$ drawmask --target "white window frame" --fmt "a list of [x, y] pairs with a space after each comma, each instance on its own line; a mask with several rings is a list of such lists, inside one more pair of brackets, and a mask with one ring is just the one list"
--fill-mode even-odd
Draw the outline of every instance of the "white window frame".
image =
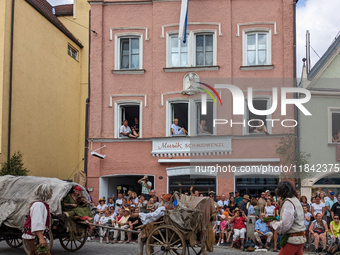
[[[122, 124], [121, 121], [122, 117], [121, 112], [121, 106], [128, 105], [134, 105], [139, 106], [139, 138], [142, 138], [143, 133], [142, 130], [143, 123], [142, 116], [143, 118], [142, 111], [143, 102], [138, 100], [121, 100], [119, 101], [115, 101], [115, 105], [114, 116], [115, 116], [114, 120], [115, 124], [114, 133], [114, 138], [119, 138], [123, 139], [125, 137], [121, 137], [120, 134], [120, 128]], [[131, 125], [131, 123], [128, 124]]]
[[[271, 43], [272, 42], [271, 29], [267, 28], [251, 28], [249, 29], [244, 29], [242, 34], [243, 38], [243, 51], [242, 49], [243, 57], [243, 66], [249, 66], [247, 63], [247, 35], [251, 34], [266, 33], [267, 35], [267, 64], [264, 65], [270, 65], [272, 64]], [[251, 65], [254, 66], [258, 66], [256, 65]]]
[[213, 65], [211, 66], [216, 66], [217, 64], [217, 31], [215, 30], [206, 29], [204, 30], [199, 30], [191, 31], [191, 33], [193, 33], [192, 39], [193, 37], [194, 39], [192, 43], [193, 49], [193, 63], [195, 67], [210, 67], [205, 65], [199, 66], [196, 65], [196, 36], [199, 35], [208, 34], [212, 34], [213, 36]]
[[[72, 57], [74, 59], [78, 61], [79, 61], [79, 53], [77, 49], [70, 44], [68, 44], [68, 55]], [[69, 51], [69, 49], [74, 50], [76, 54], [74, 55], [76, 56], [71, 55]]]
[[340, 107], [328, 107], [328, 143], [331, 144], [339, 144], [339, 142], [335, 143], [332, 140], [332, 113], [340, 113]]
[[[186, 66], [185, 67], [196, 67], [196, 39], [196, 35], [208, 34], [212, 34], [213, 36], [213, 66], [217, 66], [217, 30], [209, 29], [202, 29], [200, 30], [189, 31], [187, 32], [188, 54], [188, 65]], [[185, 66], [177, 66], [173, 67], [171, 64], [171, 37], [178, 35], [178, 31], [170, 31], [166, 33], [166, 67], [169, 68], [176, 68], [183, 67]], [[204, 66], [197, 66], [198, 67], [208, 67], [210, 66], [206, 66], [202, 65]]]
[[[170, 137], [174, 136], [171, 134], [170, 127], [172, 123], [173, 125], [171, 104], [176, 103], [187, 103], [188, 105], [188, 136], [198, 136], [197, 131], [197, 123], [196, 115], [197, 117], [196, 103], [202, 100], [198, 99], [191, 99], [175, 98], [171, 98], [173, 99], [168, 99], [166, 102], [166, 133], [166, 137]], [[216, 109], [216, 105], [214, 103], [213, 108], [213, 118], [216, 119], [217, 117]], [[213, 127], [213, 133], [211, 134], [215, 135], [217, 131], [217, 127]], [[207, 102], [214, 102], [211, 100], [207, 100]]]
[[[202, 101], [195, 98], [193, 103], [194, 111], [194, 118], [193, 123], [195, 123], [193, 133], [194, 131], [195, 136], [203, 136], [198, 134], [198, 130], [197, 115], [197, 109], [196, 104]], [[216, 105], [214, 104], [213, 100], [211, 100], [207, 99], [207, 103], [209, 102], [211, 103], [212, 101], [213, 105], [213, 119], [217, 119], [216, 109]], [[216, 135], [217, 127], [216, 127], [217, 125], [216, 124], [214, 128], [213, 126], [213, 130], [212, 135]]]
[[[245, 112], [243, 116], [243, 120], [245, 124], [245, 126], [243, 126], [243, 135], [258, 135], [262, 133], [249, 133], [248, 121], [249, 115], [248, 103], [248, 99], [249, 98], [245, 97], [244, 106]], [[271, 96], [253, 95], [253, 99], [256, 100], [267, 100], [267, 109], [269, 109], [272, 105], [272, 98]], [[272, 134], [272, 129], [271, 122], [265, 122], [264, 125], [266, 126], [268, 134]], [[267, 116], [266, 114], [266, 119], [270, 119], [272, 118], [272, 114], [268, 114]]]
[[144, 69], [143, 68], [143, 34], [139, 33], [117, 33], [119, 34], [115, 34], [115, 70], [135, 70], [137, 69], [121, 69], [121, 39], [132, 38], [139, 38], [139, 68], [136, 70]]

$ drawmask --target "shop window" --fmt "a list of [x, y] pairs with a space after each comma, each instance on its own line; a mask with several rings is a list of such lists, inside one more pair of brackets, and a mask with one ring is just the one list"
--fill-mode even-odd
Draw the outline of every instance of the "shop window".
[[331, 122], [332, 138], [332, 142], [335, 143], [340, 143], [340, 111], [332, 111], [331, 114]]
[[[270, 119], [270, 116], [266, 115], [257, 115], [251, 112], [248, 107], [248, 100], [246, 100], [246, 112], [244, 116], [246, 117], [245, 122], [245, 133], [252, 134], [261, 134], [270, 133], [271, 129], [270, 125], [269, 127], [267, 126], [266, 119]], [[253, 107], [258, 110], [268, 110], [270, 106], [269, 105], [269, 99], [258, 99], [254, 98], [252, 102], [253, 103]], [[256, 127], [251, 127], [253, 126], [258, 126]]]
[[206, 135], [213, 134], [214, 132], [213, 124], [214, 116], [214, 103], [208, 101], [207, 104], [207, 113], [206, 115], [202, 115], [202, 107], [201, 102], [197, 102], [195, 103], [196, 113], [196, 134], [199, 135]]
[[170, 127], [170, 132], [171, 136], [180, 135], [186, 135], [184, 134], [173, 134], [171, 128], [171, 124], [174, 124], [174, 120], [177, 119], [178, 119], [178, 124], [177, 124], [180, 128], [184, 128], [184, 130], [188, 131], [189, 124], [188, 111], [188, 102], [177, 102], [175, 103], [170, 103], [171, 110], [171, 114], [169, 123], [171, 123], [169, 129]]
[[212, 191], [216, 192], [216, 178], [193, 178], [192, 179], [190, 175], [182, 175], [180, 176], [173, 176], [169, 177], [169, 186], [168, 191], [171, 195], [174, 191], [178, 191], [181, 194], [187, 193], [190, 194], [190, 187], [194, 185], [194, 190], [198, 190], [200, 194], [202, 194], [207, 197], [209, 192]]

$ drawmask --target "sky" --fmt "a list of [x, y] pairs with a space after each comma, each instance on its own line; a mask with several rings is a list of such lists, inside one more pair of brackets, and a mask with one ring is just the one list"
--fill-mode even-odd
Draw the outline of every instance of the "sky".
[[[302, 71], [302, 60], [305, 56], [306, 48], [305, 49], [306, 39], [306, 30], [310, 30], [311, 45], [320, 57], [323, 55], [333, 41], [340, 30], [340, 17], [339, 13], [340, 7], [340, 0], [329, 0], [325, 1], [315, 0], [299, 0], [297, 6], [297, 75], [300, 76]], [[46, 0], [52, 5], [57, 5], [73, 3], [73, 0]], [[317, 62], [319, 58], [311, 48], [311, 67]]]

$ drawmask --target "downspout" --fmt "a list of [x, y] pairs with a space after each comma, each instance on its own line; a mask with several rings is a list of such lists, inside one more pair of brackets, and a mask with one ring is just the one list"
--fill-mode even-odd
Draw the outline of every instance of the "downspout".
[[91, 9], [89, 12], [89, 40], [88, 59], [88, 96], [86, 100], [86, 104], [85, 121], [85, 139], [84, 158], [84, 171], [87, 176], [87, 171], [88, 153], [88, 139], [87, 141], [88, 135], [88, 113], [90, 98], [90, 58], [91, 40]]
[[[298, 87], [297, 78], [297, 72], [296, 67], [297, 69], [296, 56], [296, 10], [296, 5], [298, 1], [299, 0], [294, 0], [294, 6], [293, 11], [294, 21], [293, 30], [294, 36], [293, 41], [294, 39], [293, 45], [294, 43], [293, 61], [293, 65], [294, 69], [293, 72], [294, 72], [293, 76], [294, 76], [293, 80], [294, 84], [294, 87]], [[300, 153], [300, 134], [299, 115], [299, 111], [296, 105], [294, 105], [294, 112], [295, 118], [298, 124], [297, 124], [295, 128], [295, 132], [297, 136], [297, 150], [298, 156]], [[299, 178], [297, 178], [298, 182], [298, 187], [300, 190], [301, 183], [301, 179]], [[294, 93], [294, 97], [297, 98], [299, 98], [299, 94], [298, 93]], [[300, 176], [301, 175], [297, 176], [300, 177]]]
[[10, 160], [11, 156], [11, 127], [12, 107], [12, 91], [13, 71], [13, 56], [14, 32], [14, 14], [15, 0], [12, 0], [12, 4], [11, 23], [11, 34], [10, 53], [10, 64], [9, 83], [9, 103], [8, 122], [8, 144], [7, 148], [8, 156], [7, 154], [8, 161]]

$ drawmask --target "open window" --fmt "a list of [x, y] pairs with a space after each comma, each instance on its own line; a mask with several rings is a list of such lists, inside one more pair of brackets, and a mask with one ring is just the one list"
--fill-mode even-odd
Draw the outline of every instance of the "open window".
[[335, 143], [340, 143], [340, 110], [336, 111], [331, 111], [331, 128], [332, 142]]
[[142, 133], [141, 127], [140, 104], [136, 103], [121, 103], [123, 104], [119, 104], [117, 108], [118, 112], [116, 113], [118, 117], [116, 131], [117, 129], [116, 137], [124, 138], [128, 138], [126, 136], [122, 136], [119, 132], [120, 128], [123, 124], [123, 121], [126, 120], [128, 121], [128, 125], [131, 129], [134, 128], [139, 135], [140, 138]]
[[214, 132], [213, 124], [214, 116], [214, 103], [212, 102], [207, 101], [207, 113], [204, 115], [202, 115], [202, 106], [201, 102], [197, 102], [195, 103], [196, 113], [196, 134], [199, 135], [206, 135], [213, 134]]
[[174, 124], [174, 120], [177, 119], [178, 119], [178, 125], [180, 128], [184, 128], [187, 132], [188, 131], [189, 125], [188, 107], [189, 103], [187, 102], [178, 102], [174, 103], [170, 103], [171, 110], [171, 114], [169, 124], [170, 122], [170, 135], [172, 136], [183, 135], [185, 134], [173, 134], [171, 130], [171, 125]]
[[[266, 119], [270, 119], [270, 116], [266, 115], [257, 115], [251, 112], [248, 107], [248, 99], [246, 99], [246, 105], [245, 110], [246, 108], [245, 119], [245, 133], [250, 134], [262, 134], [271, 133], [269, 129], [271, 128], [267, 126], [267, 124]], [[269, 107], [269, 103], [270, 103], [268, 98], [254, 98], [253, 101], [253, 107], [258, 110], [268, 110], [270, 106]]]

